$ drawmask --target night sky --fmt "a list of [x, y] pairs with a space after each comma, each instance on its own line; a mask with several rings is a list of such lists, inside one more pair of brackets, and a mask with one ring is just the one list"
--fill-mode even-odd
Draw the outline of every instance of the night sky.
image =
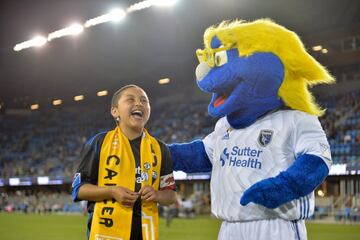
[[[35, 102], [43, 104], [54, 98], [70, 99], [77, 94], [91, 95], [95, 96], [97, 91], [104, 89], [114, 91], [124, 84], [131, 83], [139, 84], [156, 96], [163, 96], [177, 92], [186, 95], [186, 88], [195, 87], [194, 78], [194, 70], [197, 64], [195, 50], [202, 47], [202, 36], [206, 27], [226, 19], [236, 19], [253, 20], [257, 18], [268, 17], [296, 32], [302, 37], [329, 30], [346, 27], [360, 22], [360, 1], [352, 0], [267, 0], [224, 0], [220, 1], [210, 0], [180, 0], [172, 7], [153, 7], [129, 14], [124, 20], [118, 23], [107, 23], [87, 29], [80, 35], [57, 39], [40, 48], [32, 48], [17, 52], [13, 51], [14, 45], [30, 39], [38, 34], [44, 35], [67, 26], [74, 22], [83, 23], [87, 20], [106, 13], [114, 7], [126, 8], [136, 1], [78, 0], [1, 0], [0, 5], [0, 99], [9, 107], [25, 107]], [[169, 77], [172, 82], [166, 86], [159, 86], [158, 79]]]

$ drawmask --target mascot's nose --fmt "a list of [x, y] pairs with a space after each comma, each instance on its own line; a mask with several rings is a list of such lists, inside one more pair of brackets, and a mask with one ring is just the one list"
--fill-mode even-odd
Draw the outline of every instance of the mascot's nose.
[[197, 81], [200, 81], [208, 74], [211, 69], [206, 62], [203, 62], [199, 64], [196, 69], [196, 77]]

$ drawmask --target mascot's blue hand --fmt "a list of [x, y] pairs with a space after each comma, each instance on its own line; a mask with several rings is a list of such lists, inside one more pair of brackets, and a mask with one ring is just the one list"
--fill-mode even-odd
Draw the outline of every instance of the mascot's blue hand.
[[[265, 200], [265, 196], [263, 196], [263, 194], [265, 186], [262, 185], [264, 185], [263, 182], [259, 182], [253, 185], [245, 191], [241, 199], [240, 200], [240, 204], [244, 206], [252, 202], [259, 204], [262, 203], [266, 203]], [[266, 182], [268, 179], [264, 181]], [[266, 207], [268, 207], [267, 205]]]
[[190, 143], [178, 144], [172, 144], [168, 145], [171, 155], [173, 162], [173, 167], [175, 171], [179, 170], [183, 171], [187, 173], [204, 172], [210, 172], [212, 169], [212, 165], [207, 155], [203, 142], [200, 140], [196, 140]]
[[325, 178], [328, 174], [329, 170], [325, 162], [318, 156], [308, 154], [304, 154], [299, 156], [289, 168], [275, 177], [265, 179], [256, 183], [245, 191], [239, 203], [244, 206], [251, 202], [273, 209], [278, 207], [283, 204], [307, 195], [311, 193]]

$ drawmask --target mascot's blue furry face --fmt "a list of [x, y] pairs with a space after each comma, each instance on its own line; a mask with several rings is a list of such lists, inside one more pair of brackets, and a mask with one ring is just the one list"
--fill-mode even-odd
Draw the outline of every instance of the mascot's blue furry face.
[[213, 51], [213, 56], [207, 59], [214, 59], [212, 64], [207, 61], [201, 62], [196, 69], [197, 83], [200, 89], [213, 94], [212, 99], [208, 107], [209, 114], [215, 117], [221, 117], [226, 116], [231, 126], [235, 128], [241, 128], [249, 126], [258, 118], [267, 112], [282, 106], [283, 104], [278, 95], [278, 91], [283, 80], [284, 76], [284, 67], [279, 57], [272, 53], [268, 52], [258, 52], [246, 57], [241, 57], [236, 47], [234, 48], [225, 49], [218, 38], [214, 36], [211, 42], [211, 47]]

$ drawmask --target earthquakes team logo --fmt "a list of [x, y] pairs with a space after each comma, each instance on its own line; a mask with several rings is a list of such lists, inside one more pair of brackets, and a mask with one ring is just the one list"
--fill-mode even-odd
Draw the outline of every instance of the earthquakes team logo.
[[265, 147], [266, 146], [271, 142], [273, 134], [273, 131], [272, 130], [264, 129], [265, 130], [261, 130], [259, 135], [258, 140], [261, 146]]

